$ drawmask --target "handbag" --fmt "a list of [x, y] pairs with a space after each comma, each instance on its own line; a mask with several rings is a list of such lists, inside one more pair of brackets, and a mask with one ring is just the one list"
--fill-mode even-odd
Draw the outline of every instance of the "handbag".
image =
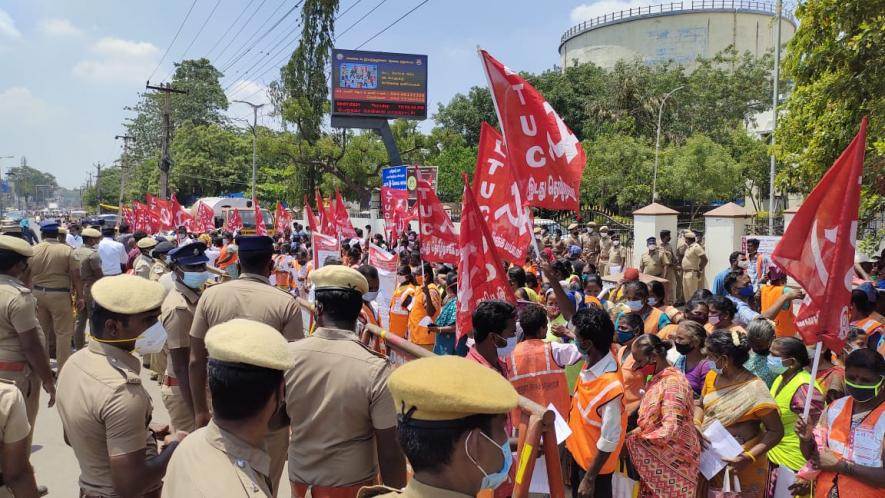
[[627, 473], [623, 459], [618, 470], [612, 474], [612, 498], [637, 498], [639, 491], [639, 482], [630, 478]]
[[735, 473], [732, 477], [732, 470], [730, 466], [726, 466], [723, 481], [723, 486], [721, 489], [711, 488], [708, 493], [708, 498], [753, 498], [753, 492], [742, 492], [739, 479]]

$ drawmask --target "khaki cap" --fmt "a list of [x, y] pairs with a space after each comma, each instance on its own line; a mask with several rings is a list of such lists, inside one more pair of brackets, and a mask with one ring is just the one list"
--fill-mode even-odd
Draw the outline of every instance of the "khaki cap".
[[599, 230], [602, 232], [606, 232], [609, 231], [609, 227], [605, 225], [602, 225]]
[[311, 282], [315, 285], [315, 290], [330, 289], [351, 290], [355, 290], [363, 294], [367, 293], [369, 288], [366, 278], [360, 273], [352, 268], [340, 265], [330, 265], [311, 272], [310, 277]]
[[63, 227], [59, 227], [58, 229], [58, 233], [61, 234], [67, 235], [69, 233], [67, 228]]
[[82, 237], [95, 238], [101, 238], [101, 234], [97, 229], [89, 227], [82, 230], [81, 235]]
[[205, 344], [210, 358], [224, 362], [239, 363], [277, 370], [286, 370], [294, 366], [294, 354], [287, 346], [287, 342], [280, 332], [267, 324], [247, 319], [234, 319], [209, 328], [205, 338]]
[[103, 308], [115, 313], [130, 315], [146, 312], [160, 307], [165, 297], [165, 291], [162, 285], [134, 275], [121, 274], [116, 276], [104, 277], [98, 280], [91, 288], [93, 300]]
[[[388, 383], [401, 423], [406, 424], [414, 420], [423, 421], [452, 421], [479, 414], [500, 414], [507, 413], [518, 405], [518, 394], [508, 380], [493, 370], [466, 359], [454, 356], [438, 356], [413, 360], [399, 367], [390, 375]], [[442, 383], [428, 383], [426, 379], [447, 379]]]
[[575, 223], [573, 223], [569, 225], [567, 229], [570, 231], [573, 230], [577, 229], [579, 226]]
[[538, 234], [542, 233], [542, 229], [539, 227], [535, 227], [533, 231], [535, 233], [533, 234]]
[[693, 232], [689, 230], [683, 233], [683, 237], [686, 238], [696, 238], [696, 234]]
[[152, 237], [142, 237], [137, 243], [137, 247], [141, 249], [147, 249], [155, 247], [159, 243]]
[[30, 244], [21, 238], [5, 235], [0, 235], [0, 250], [5, 250], [14, 252], [26, 257], [30, 257], [34, 255], [34, 251]]

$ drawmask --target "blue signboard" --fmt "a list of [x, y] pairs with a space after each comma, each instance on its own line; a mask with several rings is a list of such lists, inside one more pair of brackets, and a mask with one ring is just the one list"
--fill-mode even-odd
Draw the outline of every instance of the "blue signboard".
[[398, 190], [408, 190], [408, 167], [404, 165], [400, 166], [390, 167], [382, 169], [381, 174], [381, 185]]

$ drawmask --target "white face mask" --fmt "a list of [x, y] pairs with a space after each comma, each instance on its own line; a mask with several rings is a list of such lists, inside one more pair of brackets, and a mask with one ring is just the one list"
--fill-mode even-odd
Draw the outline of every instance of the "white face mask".
[[500, 358], [504, 358], [509, 357], [515, 347], [517, 343], [517, 338], [515, 335], [506, 339], [507, 343], [505, 347], [501, 348], [497, 348], [497, 353]]
[[142, 356], [161, 352], [166, 341], [167, 337], [167, 332], [162, 324], [159, 320], [143, 332], [136, 340], [134, 347], [134, 351]]
[[630, 310], [631, 311], [635, 312], [641, 310], [643, 307], [643, 302], [640, 300], [627, 300], [625, 303]]
[[720, 322], [720, 317], [717, 315], [711, 315], [709, 316], [708, 317], [708, 321], [711, 325], [715, 326], [716, 325]]
[[377, 298], [379, 291], [369, 291], [362, 296], [364, 302], [371, 302], [375, 300]]
[[749, 261], [745, 260], [742, 260], [738, 262], [738, 267], [742, 269], [746, 269], [749, 268]]
[[613, 242], [612, 240], [612, 245], [616, 247], [619, 246], [620, 242], [619, 240], [614, 240]]
[[650, 306], [654, 306], [658, 304], [658, 302], [657, 298], [653, 297], [649, 297], [647, 300], [647, 302]]

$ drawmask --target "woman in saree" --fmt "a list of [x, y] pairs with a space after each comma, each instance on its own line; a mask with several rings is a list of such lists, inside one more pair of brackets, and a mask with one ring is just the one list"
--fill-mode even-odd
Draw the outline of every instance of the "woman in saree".
[[[695, 413], [695, 422], [703, 432], [718, 420], [742, 446], [744, 451], [739, 456], [725, 460], [738, 476], [743, 491], [762, 497], [767, 489], [768, 465], [767, 452], [779, 443], [785, 433], [777, 405], [765, 383], [743, 367], [749, 356], [750, 345], [746, 336], [735, 331], [716, 330], [706, 340], [707, 357], [715, 364], [707, 375]], [[712, 487], [721, 487], [722, 472], [709, 483]]]
[[631, 353], [635, 362], [635, 368], [653, 371], [652, 377], [646, 386], [638, 412], [638, 427], [627, 435], [626, 444], [632, 464], [640, 476], [639, 497], [663, 496], [677, 498], [693, 498], [697, 488], [700, 445], [698, 433], [692, 421], [694, 405], [692, 388], [681, 372], [670, 365], [667, 359], [667, 352], [673, 345], [668, 341], [661, 341], [657, 336], [645, 334], [637, 338], [631, 345]]

